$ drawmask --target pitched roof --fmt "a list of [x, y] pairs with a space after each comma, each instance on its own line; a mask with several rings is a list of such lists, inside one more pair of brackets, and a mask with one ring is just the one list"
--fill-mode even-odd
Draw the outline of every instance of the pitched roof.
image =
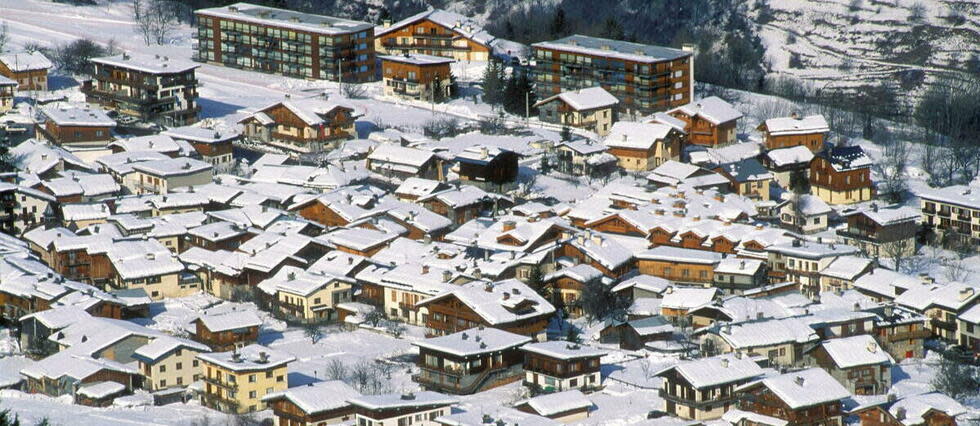
[[447, 335], [435, 337], [413, 342], [412, 344], [419, 347], [463, 357], [474, 356], [482, 354], [499, 352], [518, 347], [532, 341], [530, 337], [516, 334], [490, 327], [478, 327]]
[[17, 53], [9, 53], [0, 55], [0, 61], [14, 72], [21, 72], [35, 70], [49, 69], [54, 66], [49, 59], [39, 52], [19, 52]]
[[92, 58], [91, 61], [95, 63], [129, 69], [152, 74], [160, 74], [181, 73], [198, 68], [201, 65], [190, 61], [175, 58], [173, 59], [167, 56], [123, 53], [123, 54], [111, 56]]
[[206, 328], [212, 332], [217, 332], [252, 327], [256, 327], [262, 325], [262, 320], [256, 315], [254, 311], [246, 310], [238, 310], [216, 314], [205, 314], [198, 317]]
[[826, 351], [835, 364], [840, 368], [849, 368], [861, 366], [885, 364], [890, 365], [895, 361], [892, 358], [877, 342], [871, 335], [858, 335], [849, 337], [827, 340], [820, 344]]
[[487, 31], [473, 19], [459, 14], [440, 9], [430, 9], [391, 24], [390, 26], [380, 26], [375, 28], [374, 36], [377, 37], [390, 32], [397, 31], [406, 26], [424, 19], [431, 21], [456, 32], [468, 39], [488, 47], [496, 38]]
[[364, 395], [348, 399], [348, 402], [356, 406], [371, 410], [381, 410], [403, 408], [433, 406], [443, 406], [456, 404], [460, 401], [455, 397], [435, 392], [427, 391], [407, 394], [392, 394]]
[[594, 404], [580, 390], [575, 389], [564, 391], [541, 395], [526, 400], [525, 403], [537, 413], [542, 416], [551, 416], [576, 410], [587, 409], [591, 408]]
[[841, 400], [850, 396], [849, 392], [835, 379], [821, 368], [812, 368], [804, 370], [765, 378], [759, 382], [742, 386], [742, 389], [751, 387], [760, 383], [771, 391], [791, 408], [795, 410], [825, 403]]
[[812, 115], [804, 117], [790, 117], [772, 118], [765, 121], [763, 125], [768, 129], [769, 134], [776, 136], [815, 133], [824, 133], [830, 130], [826, 120], [822, 115]]
[[257, 344], [252, 344], [233, 351], [214, 353], [202, 353], [197, 355], [197, 358], [233, 371], [246, 371], [269, 370], [289, 363], [297, 359], [292, 355]]
[[732, 354], [726, 354], [717, 356], [689, 361], [684, 361], [660, 371], [656, 375], [660, 376], [669, 371], [676, 371], [696, 389], [706, 388], [729, 383], [743, 382], [763, 375], [763, 370], [751, 357]]
[[620, 121], [613, 124], [609, 134], [604, 140], [605, 145], [612, 147], [632, 149], [650, 149], [653, 145], [659, 141], [663, 141], [670, 133], [674, 129], [668, 125], [656, 123], [640, 123], [634, 122]]
[[567, 91], [562, 92], [537, 102], [535, 106], [543, 105], [557, 99], [559, 99], [577, 111], [583, 111], [607, 107], [613, 107], [619, 103], [618, 99], [600, 86], [590, 88]]
[[268, 402], [285, 399], [296, 405], [307, 415], [312, 415], [349, 406], [348, 399], [358, 398], [361, 394], [345, 382], [338, 380], [331, 380], [321, 382], [311, 383], [305, 386], [299, 386], [268, 394], [262, 398], [262, 402]]
[[564, 341], [545, 341], [547, 342], [532, 343], [526, 344], [521, 349], [525, 351], [563, 360], [582, 358], [601, 357], [608, 353], [603, 350], [575, 343]]
[[731, 104], [716, 96], [711, 96], [670, 110], [668, 113], [679, 112], [692, 117], [699, 116], [713, 124], [718, 125], [739, 119], [743, 116], [741, 112], [734, 108]]
[[421, 301], [416, 305], [424, 305], [450, 296], [455, 297], [485, 320], [491, 325], [508, 324], [522, 319], [548, 315], [555, 311], [554, 306], [527, 285], [515, 279], [511, 279], [494, 283], [475, 281], [441, 293]]

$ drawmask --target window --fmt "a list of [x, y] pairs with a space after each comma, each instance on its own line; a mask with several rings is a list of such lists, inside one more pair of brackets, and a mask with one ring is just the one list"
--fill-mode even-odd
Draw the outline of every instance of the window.
[[181, 370], [182, 368], [182, 364], [181, 362], [177, 362], [175, 365], [175, 369], [177, 370]]
[[285, 376], [279, 376], [276, 378], [277, 382], [284, 382], [284, 380]]
[[248, 382], [251, 383], [255, 383], [256, 381], [256, 375], [254, 374], [250, 374], [248, 377]]
[[255, 391], [250, 391], [248, 395], [249, 395], [249, 398], [253, 399], [257, 397], [257, 392]]
[[160, 367], [159, 365], [158, 371], [162, 373], [165, 372], [166, 372], [166, 367], [165, 365], [161, 365]]
[[166, 387], [166, 380], [160, 380], [159, 383], [159, 387]]
[[265, 373], [265, 377], [267, 378], [271, 378], [273, 377], [273, 373], [270, 371], [269, 371]]

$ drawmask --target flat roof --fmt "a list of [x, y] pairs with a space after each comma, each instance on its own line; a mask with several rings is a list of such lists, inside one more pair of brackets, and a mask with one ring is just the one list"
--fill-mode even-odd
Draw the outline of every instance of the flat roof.
[[181, 73], [198, 68], [201, 65], [188, 61], [171, 58], [167, 56], [123, 53], [119, 55], [96, 58], [90, 59], [94, 63], [113, 66], [153, 74], [162, 74]]
[[227, 6], [196, 10], [195, 14], [241, 21], [263, 25], [329, 35], [350, 33], [373, 29], [374, 25], [369, 23], [328, 16], [304, 13], [241, 2]]
[[693, 53], [679, 49], [593, 37], [576, 34], [561, 39], [536, 43], [532, 44], [533, 47], [538, 48], [558, 50], [596, 56], [607, 57], [636, 62], [652, 63], [679, 59], [694, 55]]
[[378, 55], [378, 58], [387, 61], [397, 62], [418, 65], [430, 65], [449, 64], [455, 62], [453, 58], [421, 54], [406, 54], [404, 55]]

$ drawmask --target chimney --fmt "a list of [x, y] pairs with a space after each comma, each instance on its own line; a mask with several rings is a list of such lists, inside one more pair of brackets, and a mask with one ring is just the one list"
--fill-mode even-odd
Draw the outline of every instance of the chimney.
[[481, 145], [480, 150], [481, 159], [487, 159], [489, 155], [489, 151], [487, 147], [486, 146], [482, 146]]
[[741, 260], [740, 263], [740, 270], [744, 270], [745, 268], [745, 260]]
[[801, 376], [796, 376], [794, 380], [795, 383], [799, 386], [803, 386], [805, 381], [803, 377]]
[[145, 257], [146, 257], [147, 260], [155, 260], [155, 254], [153, 253], [146, 253]]
[[425, 234], [423, 237], [423, 244], [425, 244], [427, 245], [432, 243], [432, 239], [430, 234]]
[[444, 270], [442, 273], [442, 281], [448, 283], [452, 278], [452, 272], [448, 270]]
[[886, 318], [891, 318], [894, 314], [894, 306], [892, 305], [885, 305], [883, 309], [883, 313]]
[[897, 400], [897, 396], [895, 394], [891, 393], [890, 392], [887, 396], [887, 401], [890, 403], [894, 402]]
[[488, 282], [488, 283], [485, 284], [484, 289], [487, 292], [492, 292], [493, 290], [493, 284]]
[[503, 295], [503, 300], [508, 300], [510, 297], [510, 293], [508, 292], [504, 292]]
[[964, 288], [959, 291], [959, 299], [960, 301], [964, 301], [968, 299], [974, 295], [974, 289], [972, 288]]
[[260, 351], [259, 354], [258, 363], [263, 364], [268, 363], [269, 360], [268, 355], [265, 351]]
[[760, 312], [762, 311], [756, 313], [756, 319], [764, 319], [764, 312]]
[[401, 399], [404, 400], [413, 400], [416, 398], [415, 397], [414, 393], [410, 392], [406, 392], [401, 395]]
[[728, 368], [729, 364], [729, 360], [727, 358], [723, 358], [721, 361], [721, 364], [722, 368]]
[[876, 353], [878, 348], [876, 344], [872, 341], [868, 343], [866, 348], [868, 352], [872, 353]]
[[353, 257], [349, 256], [348, 255], [347, 260], [348, 265], [353, 265], [353, 261], [354, 261]]
[[897, 408], [895, 416], [897, 420], [902, 421], [906, 419], [906, 410], [904, 407], [901, 407]]
[[872, 211], [876, 213], [879, 211], [879, 207], [878, 207], [877, 203], [872, 203], [871, 205]]
[[392, 22], [390, 19], [386, 19], [384, 20], [383, 21], [383, 28], [388, 28], [391, 26]]
[[799, 113], [795, 111], [791, 113], [791, 118], [798, 120], [801, 120], [802, 118], [799, 114]]
[[422, 265], [421, 273], [424, 275], [429, 273], [430, 270], [429, 265]]

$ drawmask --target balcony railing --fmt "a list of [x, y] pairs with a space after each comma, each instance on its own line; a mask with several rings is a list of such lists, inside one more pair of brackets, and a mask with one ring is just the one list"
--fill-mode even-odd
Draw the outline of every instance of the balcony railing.
[[887, 341], [892, 342], [916, 339], [926, 339], [931, 337], [932, 335], [931, 331], [924, 329], [908, 332], [904, 332], [891, 334], [887, 336]]
[[718, 397], [709, 398], [699, 401], [694, 399], [690, 399], [677, 395], [673, 395], [669, 393], [664, 389], [659, 389], [659, 396], [665, 400], [674, 402], [685, 406], [700, 407], [704, 407], [709, 405], [713, 405], [717, 406], [736, 402], [736, 397], [732, 394], [723, 394]]

